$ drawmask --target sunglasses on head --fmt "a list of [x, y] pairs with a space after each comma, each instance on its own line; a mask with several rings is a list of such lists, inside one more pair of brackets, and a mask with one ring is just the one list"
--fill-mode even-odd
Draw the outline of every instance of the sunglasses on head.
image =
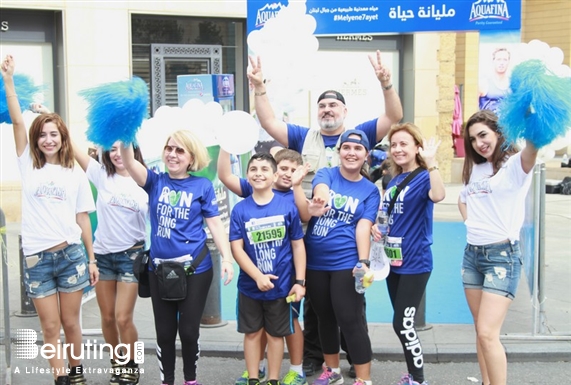
[[184, 148], [175, 146], [167, 145], [164, 147], [164, 151], [168, 154], [173, 152], [174, 150], [177, 155], [184, 155], [186, 151], [185, 150]]

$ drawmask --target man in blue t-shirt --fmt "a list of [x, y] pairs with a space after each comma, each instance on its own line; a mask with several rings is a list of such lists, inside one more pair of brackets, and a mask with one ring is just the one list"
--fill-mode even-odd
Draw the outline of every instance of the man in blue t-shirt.
[[[349, 128], [344, 126], [347, 113], [347, 109], [343, 95], [337, 91], [329, 90], [322, 93], [318, 98], [317, 120], [320, 127], [319, 131], [285, 122], [276, 117], [267, 95], [261, 67], [261, 60], [258, 56], [257, 62], [250, 58], [251, 65], [248, 72], [248, 77], [254, 88], [256, 114], [263, 129], [281, 144], [286, 147], [300, 152], [304, 158], [304, 162], [310, 165], [308, 176], [311, 179], [319, 168], [338, 166], [338, 157], [335, 149], [340, 135]], [[368, 56], [383, 90], [385, 108], [385, 112], [377, 118], [360, 124], [353, 128], [365, 131], [372, 146], [381, 140], [386, 135], [392, 124], [399, 122], [403, 118], [402, 106], [398, 95], [392, 84], [390, 71], [382, 64], [380, 51], [376, 51], [376, 56]], [[311, 180], [304, 181], [307, 185], [307, 190], [311, 190]]]
[[[267, 96], [260, 57], [256, 60], [250, 57], [250, 66], [248, 72], [248, 78], [254, 88], [256, 114], [263, 129], [281, 144], [302, 154], [305, 163], [310, 164], [310, 169], [303, 181], [303, 186], [307, 197], [311, 198], [311, 182], [318, 168], [338, 166], [338, 155], [336, 148], [340, 135], [348, 128], [344, 125], [347, 109], [343, 95], [337, 91], [329, 90], [322, 93], [318, 98], [317, 119], [320, 127], [319, 131], [296, 125], [287, 123], [277, 118]], [[376, 51], [376, 56], [372, 55], [368, 57], [383, 90], [385, 112], [375, 119], [360, 124], [354, 128], [362, 130], [366, 133], [371, 146], [381, 141], [388, 132], [392, 124], [399, 122], [403, 116], [401, 101], [391, 81], [391, 72], [382, 64], [380, 51]], [[310, 299], [306, 297], [304, 303], [304, 369], [309, 377], [318, 369], [323, 361], [319, 339], [317, 332], [316, 318], [310, 305]]]

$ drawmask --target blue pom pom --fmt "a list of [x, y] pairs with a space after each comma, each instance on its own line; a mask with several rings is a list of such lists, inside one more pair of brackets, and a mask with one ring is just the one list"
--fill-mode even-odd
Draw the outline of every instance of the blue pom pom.
[[117, 140], [126, 143], [133, 143], [144, 118], [148, 116], [149, 94], [146, 82], [137, 76], [129, 80], [105, 84], [94, 88], [81, 91], [80, 95], [84, 97], [89, 104], [87, 118], [89, 127], [86, 133], [88, 140], [106, 149], [110, 149]]
[[[22, 74], [14, 74], [13, 77], [14, 84], [21, 110], [23, 111], [29, 108], [30, 104], [34, 102], [34, 96], [42, 90], [42, 86], [36, 86], [30, 76]], [[0, 123], [6, 123], [11, 124], [12, 122], [9, 115], [4, 82], [3, 78], [0, 76]]]
[[529, 60], [521, 63], [514, 68], [510, 78], [510, 92], [500, 103], [498, 112], [499, 122], [504, 136], [508, 142], [513, 143], [522, 138], [530, 141], [536, 148], [540, 148], [550, 143], [556, 138], [565, 134], [571, 124], [571, 78], [561, 78], [548, 71], [541, 60]]

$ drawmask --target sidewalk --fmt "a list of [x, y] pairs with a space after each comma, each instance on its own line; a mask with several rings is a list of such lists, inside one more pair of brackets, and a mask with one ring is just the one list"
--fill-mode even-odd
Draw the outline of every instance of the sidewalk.
[[[543, 328], [536, 327], [542, 333], [532, 333], [534, 324], [532, 305], [526, 280], [522, 278], [518, 294], [511, 307], [502, 331], [502, 339], [509, 361], [571, 361], [571, 266], [571, 196], [546, 194], [545, 269], [545, 289], [546, 293], [544, 323]], [[418, 333], [422, 342], [425, 362], [453, 362], [476, 361], [475, 334], [472, 325], [458, 324], [428, 324], [432, 328]], [[8, 223], [7, 230], [10, 308], [10, 324], [13, 338], [16, 329], [25, 328], [36, 329], [41, 340], [39, 321], [37, 317], [20, 317], [16, 315], [21, 311], [18, 239], [20, 223]], [[207, 356], [226, 356], [243, 357], [243, 336], [237, 332], [235, 321], [229, 321], [224, 327], [201, 327], [201, 354]], [[390, 324], [370, 323], [369, 328], [375, 360], [403, 360], [401, 346]], [[147, 352], [155, 352], [155, 334], [151, 300], [139, 298], [135, 310], [135, 320], [139, 333], [139, 340], [144, 341]], [[447, 185], [447, 198], [435, 206], [435, 221], [461, 221], [456, 204], [460, 185]], [[101, 342], [99, 310], [95, 298], [82, 307], [82, 322], [85, 338]]]

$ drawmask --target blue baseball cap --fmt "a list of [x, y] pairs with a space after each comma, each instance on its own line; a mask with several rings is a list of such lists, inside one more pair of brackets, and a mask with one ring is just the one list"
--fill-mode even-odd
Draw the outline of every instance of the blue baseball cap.
[[[341, 145], [346, 142], [348, 142], [357, 143], [363, 145], [365, 147], [366, 151], [369, 151], [370, 145], [369, 146], [369, 141], [366, 134], [363, 131], [355, 129], [351, 129], [346, 131], [341, 135], [340, 144]], [[356, 135], [360, 137], [359, 139], [354, 137], [349, 137], [352, 135]]]

